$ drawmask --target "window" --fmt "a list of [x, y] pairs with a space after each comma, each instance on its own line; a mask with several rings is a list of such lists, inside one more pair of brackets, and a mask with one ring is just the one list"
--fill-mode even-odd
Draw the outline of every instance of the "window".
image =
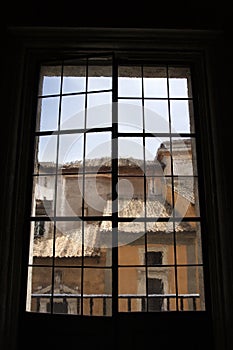
[[116, 53], [89, 55], [56, 63], [49, 62], [41, 64], [37, 103], [37, 108], [31, 218], [31, 237], [28, 270], [27, 301], [27, 311], [51, 313], [69, 313], [81, 315], [111, 316], [121, 312], [205, 311], [204, 275], [202, 253], [202, 226], [199, 203], [198, 173], [196, 147], [195, 116], [191, 66], [179, 63], [159, 62], [153, 59], [137, 59]]

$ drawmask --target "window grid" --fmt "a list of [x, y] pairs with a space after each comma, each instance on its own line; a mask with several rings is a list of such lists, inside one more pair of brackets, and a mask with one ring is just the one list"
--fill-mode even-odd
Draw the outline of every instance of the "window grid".
[[[173, 98], [169, 96], [169, 65], [166, 66], [167, 94], [167, 98], [153, 98], [153, 99], [166, 100], [168, 104], [169, 133], [149, 133], [145, 131], [145, 126], [144, 103], [145, 99], [153, 100], [144, 96], [144, 84], [143, 63], [140, 67], [141, 71], [142, 99], [142, 133], [136, 133], [118, 132], [118, 114], [116, 101], [127, 99], [127, 97], [118, 97], [118, 63], [114, 57], [113, 62], [113, 69], [112, 90], [101, 90], [93, 93], [112, 91], [113, 102], [112, 115], [112, 127], [98, 128], [94, 130], [87, 130], [87, 96], [94, 91], [88, 91], [88, 71], [89, 63], [87, 58], [86, 63], [86, 83], [85, 92], [76, 94], [85, 94], [85, 108], [84, 129], [64, 130], [60, 130], [61, 116], [61, 102], [63, 96], [72, 95], [77, 93], [65, 94], [62, 93], [63, 72], [63, 64], [62, 66], [61, 77], [58, 125], [58, 131], [36, 131], [36, 136], [57, 134], [56, 168], [55, 173], [47, 176], [55, 176], [54, 209], [54, 216], [47, 218], [38, 216], [30, 218], [32, 222], [43, 221], [50, 221], [54, 222], [53, 229], [52, 283], [51, 294], [51, 313], [53, 313], [54, 285], [55, 269], [57, 265], [55, 260], [56, 250], [56, 223], [61, 220], [70, 221], [80, 220], [72, 216], [61, 217], [57, 216], [57, 198], [59, 167], [59, 143], [60, 135], [65, 134], [79, 133], [84, 135], [83, 148], [83, 171], [71, 174], [73, 175], [77, 174], [83, 176], [82, 187], [83, 193], [81, 219], [82, 244], [81, 265], [71, 265], [81, 270], [81, 314], [84, 315], [84, 270], [89, 269], [106, 269], [106, 267], [92, 265], [86, 266], [84, 262], [84, 242], [85, 222], [94, 221], [112, 221], [112, 264], [111, 268], [112, 272], [112, 314], [119, 312], [118, 300], [123, 297], [118, 293], [119, 268], [123, 266], [125, 268], [133, 266], [125, 264], [122, 265], [118, 263], [118, 237], [119, 223], [128, 223], [133, 220], [143, 223], [145, 232], [144, 238], [145, 258], [146, 291], [145, 295], [147, 312], [148, 310], [148, 286], [149, 274], [147, 261], [148, 233], [147, 227], [149, 222], [166, 222], [171, 221], [173, 228], [173, 240], [174, 260], [174, 264], [163, 264], [163, 267], [169, 267], [174, 268], [175, 276], [175, 294], [176, 310], [180, 310], [179, 303], [179, 297], [177, 268], [181, 266], [192, 266], [197, 267], [197, 264], [187, 264], [183, 265], [177, 263], [176, 233], [176, 222], [180, 222], [180, 218], [175, 215], [175, 194], [174, 181], [173, 160], [171, 160], [171, 174], [165, 177], [171, 178], [172, 210], [172, 217], [167, 218], [159, 217], [147, 217], [147, 184], [146, 167], [145, 142], [148, 137], [153, 138], [157, 136], [168, 137], [170, 141], [170, 154], [173, 154], [172, 144], [173, 138], [178, 135], [172, 132], [171, 125], [171, 115], [170, 100], [193, 100], [193, 97], [181, 98]], [[108, 172], [112, 175], [112, 216], [95, 216], [89, 215], [85, 218], [85, 183], [87, 174], [92, 174], [92, 172], [86, 172], [86, 134], [96, 131], [100, 133], [104, 131], [111, 131], [112, 139], [112, 157], [111, 166], [112, 170]], [[125, 177], [119, 174], [118, 169], [118, 141], [119, 137], [128, 138], [139, 137], [143, 143], [143, 167], [144, 171], [143, 175], [127, 175], [127, 177], [142, 177], [143, 181], [143, 185], [144, 217], [140, 218], [132, 216], [128, 217], [120, 217], [118, 214], [118, 204], [116, 188], [119, 178]], [[200, 216], [194, 217], [186, 217], [182, 218], [182, 222], [200, 222]], [[188, 133], [179, 133], [180, 138], [191, 137], [195, 138], [195, 133], [192, 132]], [[51, 265], [32, 264], [35, 266], [51, 267]], [[134, 263], [133, 267], [141, 267], [144, 265]], [[43, 174], [33, 174], [34, 177], [40, 178]], [[62, 268], [69, 268], [65, 265], [61, 265]], [[47, 98], [55, 95], [46, 95]], [[133, 96], [129, 99], [135, 99]], [[105, 170], [102, 174], [106, 174]], [[43, 99], [43, 96], [38, 97]], [[198, 177], [193, 175], [192, 177]]]

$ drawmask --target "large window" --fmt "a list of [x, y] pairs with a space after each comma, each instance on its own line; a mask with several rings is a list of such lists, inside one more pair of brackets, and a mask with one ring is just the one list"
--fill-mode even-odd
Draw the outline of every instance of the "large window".
[[32, 193], [31, 228], [26, 311], [86, 315], [111, 316], [119, 312], [143, 312], [196, 311], [205, 310], [204, 273], [202, 254], [202, 223], [199, 206], [198, 175], [198, 157], [196, 153], [195, 115], [191, 68], [184, 64], [128, 59], [116, 54], [88, 56], [56, 63], [46, 63], [41, 66], [38, 93], [35, 138], [35, 151]]

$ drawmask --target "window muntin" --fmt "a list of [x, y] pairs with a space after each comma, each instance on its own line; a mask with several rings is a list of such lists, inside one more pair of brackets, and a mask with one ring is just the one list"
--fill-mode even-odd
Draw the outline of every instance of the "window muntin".
[[[195, 147], [196, 142], [190, 69], [186, 67], [176, 67], [140, 64], [136, 66], [121, 64], [114, 67], [110, 58], [85, 59], [56, 66], [42, 66], [38, 98], [37, 125], [35, 136], [35, 164], [31, 224], [31, 244], [28, 273], [27, 311], [58, 313], [64, 312], [82, 315], [113, 315], [117, 312], [126, 312], [204, 310], [205, 306], [201, 236], [201, 220], [199, 211], [198, 180]], [[144, 257], [153, 250], [163, 252], [162, 265], [153, 267]], [[53, 202], [53, 208], [41, 217], [36, 208], [36, 201]], [[35, 225], [44, 221], [44, 235], [34, 237]], [[116, 119], [116, 103], [118, 124], [113, 123]], [[115, 187], [119, 196], [114, 198]], [[57, 266], [63, 273], [57, 274]]]

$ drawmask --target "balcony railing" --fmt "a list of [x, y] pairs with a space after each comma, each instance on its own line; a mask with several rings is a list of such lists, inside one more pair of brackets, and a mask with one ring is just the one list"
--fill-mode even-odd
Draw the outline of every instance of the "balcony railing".
[[[119, 294], [118, 297], [121, 300], [125, 300], [124, 306], [122, 312], [129, 312], [136, 311], [140, 312], [153, 311], [170, 311], [178, 309], [180, 311], [197, 311], [197, 302], [200, 298], [200, 294], [148, 294], [148, 296], [140, 294]], [[59, 294], [52, 294], [50, 293], [42, 294], [35, 293], [31, 295], [32, 299], [36, 300], [36, 312], [47, 312], [41, 310], [41, 301], [47, 301], [49, 306], [52, 299], [55, 305], [58, 302], [68, 306], [71, 300], [76, 300], [75, 307], [75, 314], [81, 314], [81, 299], [85, 304], [85, 315], [95, 315], [94, 308], [97, 300], [102, 302], [98, 306], [98, 315], [105, 316], [109, 314], [107, 305], [107, 301], [112, 299], [112, 294], [67, 294], [63, 293]], [[137, 300], [136, 309], [133, 301]], [[61, 313], [55, 311], [53, 313]], [[69, 313], [68, 311], [63, 313]]]

